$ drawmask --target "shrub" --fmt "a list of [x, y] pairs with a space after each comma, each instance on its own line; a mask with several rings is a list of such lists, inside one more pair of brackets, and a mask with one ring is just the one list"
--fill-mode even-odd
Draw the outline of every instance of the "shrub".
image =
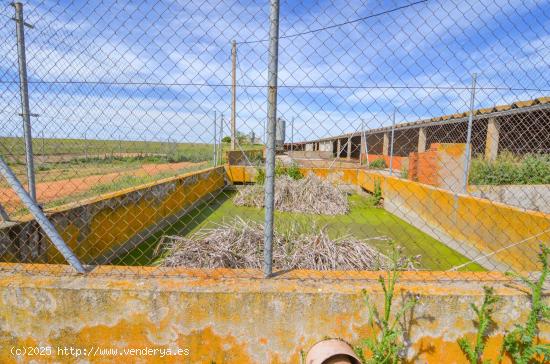
[[223, 137], [221, 141], [224, 143], [229, 143], [231, 142], [231, 138], [230, 136], [227, 136]]
[[304, 177], [301, 171], [300, 170], [298, 165], [294, 164], [289, 167], [287, 167], [287, 169], [286, 174], [293, 179], [296, 180], [302, 179]]
[[518, 184], [550, 184], [550, 154], [528, 154], [523, 157], [519, 157], [505, 151], [494, 161], [487, 161], [482, 157], [478, 157], [473, 160], [470, 168], [469, 183], [477, 185], [495, 185]]
[[408, 178], [408, 168], [404, 167], [403, 167], [400, 172], [400, 174], [401, 178], [406, 179]]
[[373, 192], [374, 206], [379, 206], [381, 203], [382, 197], [382, 193], [380, 180], [376, 179], [374, 182], [374, 190]]
[[[298, 164], [293, 164], [290, 166], [286, 166], [278, 161], [275, 166], [275, 177], [288, 176], [294, 180], [298, 180], [303, 178], [304, 176], [300, 170]], [[255, 183], [262, 185], [265, 183], [266, 174], [265, 173], [265, 168], [258, 168], [255, 179]]]
[[382, 158], [378, 158], [369, 164], [369, 168], [374, 169], [382, 169], [386, 168], [386, 163], [384, 159]]

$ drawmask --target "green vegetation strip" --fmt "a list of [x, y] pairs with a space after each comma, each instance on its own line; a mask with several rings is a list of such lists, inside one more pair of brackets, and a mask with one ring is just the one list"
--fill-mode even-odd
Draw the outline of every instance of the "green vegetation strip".
[[495, 161], [486, 161], [483, 157], [479, 157], [473, 160], [470, 171], [469, 180], [470, 184], [477, 185], [513, 185], [536, 184], [550, 184], [550, 154], [528, 154], [522, 157], [516, 156], [510, 153], [501, 153]]

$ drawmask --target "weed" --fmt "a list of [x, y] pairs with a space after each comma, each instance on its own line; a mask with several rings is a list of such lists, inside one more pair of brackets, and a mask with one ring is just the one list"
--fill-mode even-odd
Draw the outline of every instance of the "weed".
[[477, 319], [477, 332], [474, 347], [469, 343], [465, 337], [461, 338], [457, 341], [463, 353], [464, 353], [470, 364], [489, 364], [491, 360], [482, 360], [489, 329], [493, 321], [491, 317], [494, 311], [496, 303], [498, 302], [498, 297], [494, 295], [494, 289], [491, 287], [484, 286], [484, 293], [485, 291], [484, 299], [480, 307], [470, 303], [472, 310], [476, 313]]
[[373, 203], [374, 206], [380, 206], [382, 199], [382, 193], [380, 180], [376, 179], [374, 182], [373, 200], [374, 200]]
[[296, 180], [302, 179], [304, 177], [298, 165], [296, 164], [292, 164], [291, 166], [287, 167], [286, 174], [293, 179]]
[[392, 262], [392, 269], [387, 271], [387, 277], [379, 276], [379, 281], [382, 287], [384, 294], [384, 310], [382, 316], [375, 305], [370, 299], [366, 291], [363, 291], [369, 312], [369, 324], [373, 329], [379, 331], [378, 335], [370, 338], [364, 339], [363, 343], [373, 355], [367, 360], [364, 351], [361, 347], [356, 347], [355, 352], [363, 363], [382, 364], [394, 364], [399, 362], [402, 352], [405, 348], [403, 341], [403, 332], [399, 325], [401, 319], [405, 313], [412, 309], [418, 302], [417, 298], [406, 298], [402, 305], [392, 317], [393, 298], [395, 293], [395, 285], [399, 277], [400, 270], [403, 260], [399, 258], [400, 251], [392, 245], [392, 253], [390, 257]]
[[382, 169], [386, 168], [386, 163], [384, 159], [382, 158], [378, 158], [370, 163], [369, 166], [370, 169]]
[[549, 273], [548, 258], [550, 254], [550, 248], [541, 244], [541, 251], [539, 254], [539, 260], [542, 266], [542, 270], [537, 280], [533, 281], [527, 277], [525, 277], [514, 272], [507, 272], [506, 275], [520, 280], [530, 288], [531, 292], [531, 309], [526, 323], [522, 325], [516, 324], [514, 329], [506, 334], [503, 341], [503, 346], [501, 356], [507, 353], [515, 364], [525, 364], [535, 362], [535, 357], [542, 358], [542, 362], [547, 363], [550, 359], [550, 343], [537, 344], [539, 330], [538, 326], [540, 321], [546, 321], [550, 319], [550, 306], [543, 302], [543, 288]]
[[[288, 176], [294, 180], [298, 180], [303, 178], [304, 176], [300, 170], [299, 166], [297, 164], [293, 164], [289, 166], [285, 166], [282, 162], [277, 161], [275, 167], [275, 177]], [[257, 168], [257, 172], [255, 178], [256, 184], [263, 185], [265, 181], [266, 176], [264, 168]]]
[[404, 167], [403, 167], [400, 172], [400, 174], [401, 178], [406, 179], [408, 178], [408, 168]]

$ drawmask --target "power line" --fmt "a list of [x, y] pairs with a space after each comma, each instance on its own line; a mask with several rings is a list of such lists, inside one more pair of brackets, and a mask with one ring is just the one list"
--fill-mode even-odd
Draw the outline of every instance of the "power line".
[[[73, 80], [55, 80], [51, 81], [39, 80], [29, 80], [28, 84], [73, 84], [94, 85], [117, 86], [161, 86], [165, 87], [178, 86], [205, 87], [231, 87], [231, 83], [173, 83], [128, 81], [124, 82], [120, 81], [95, 81]], [[287, 85], [283, 83], [277, 86], [283, 88], [312, 89], [401, 89], [434, 90], [470, 90], [471, 88], [467, 86], [459, 86], [447, 85], [439, 86], [431, 85], [425, 86], [415, 85], [411, 86], [405, 85], [317, 85], [313, 84], [307, 85], [291, 84]], [[502, 87], [485, 87], [481, 86], [476, 89], [483, 90], [508, 91], [522, 91], [545, 92], [550, 92], [550, 89], [536, 88]], [[239, 87], [256, 88], [266, 88], [268, 84], [238, 84]], [[17, 80], [0, 80], [0, 84], [18, 84]]]
[[[425, 3], [429, 0], [421, 0], [412, 3], [391, 9], [378, 13], [373, 14], [363, 17], [341, 23], [310, 30], [287, 35], [280, 36], [279, 39], [284, 39], [296, 37], [313, 33], [326, 30], [335, 28], [354, 23], [364, 21], [376, 17], [388, 14], [408, 8], [422, 3]], [[237, 43], [244, 44], [250, 44], [255, 43], [266, 42], [270, 39], [260, 39], [262, 40], [243, 41]]]

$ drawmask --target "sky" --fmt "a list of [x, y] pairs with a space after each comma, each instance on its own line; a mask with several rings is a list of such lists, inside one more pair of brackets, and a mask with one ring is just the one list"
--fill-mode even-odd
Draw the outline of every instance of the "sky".
[[[237, 41], [237, 127], [241, 131], [263, 136], [267, 110], [267, 77], [269, 14], [269, 1], [195, 1], [69, 1], [25, 1], [25, 20], [35, 27], [25, 29], [30, 103], [34, 136], [211, 143], [214, 139], [214, 118], [223, 114], [224, 135], [228, 134], [231, 98], [231, 40]], [[293, 129], [294, 141], [314, 139], [357, 130], [363, 122], [367, 129], [390, 125], [393, 112], [397, 122], [408, 122], [440, 115], [468, 111], [470, 102], [472, 74], [477, 72], [475, 107], [484, 107], [550, 95], [550, 0], [520, 1], [516, 0], [361, 1], [285, 1], [280, 3], [280, 17], [278, 115], [294, 126], [287, 128], [287, 142]], [[6, 0], [0, 7], [0, 136], [21, 136], [22, 131], [15, 31], [12, 8]]]

